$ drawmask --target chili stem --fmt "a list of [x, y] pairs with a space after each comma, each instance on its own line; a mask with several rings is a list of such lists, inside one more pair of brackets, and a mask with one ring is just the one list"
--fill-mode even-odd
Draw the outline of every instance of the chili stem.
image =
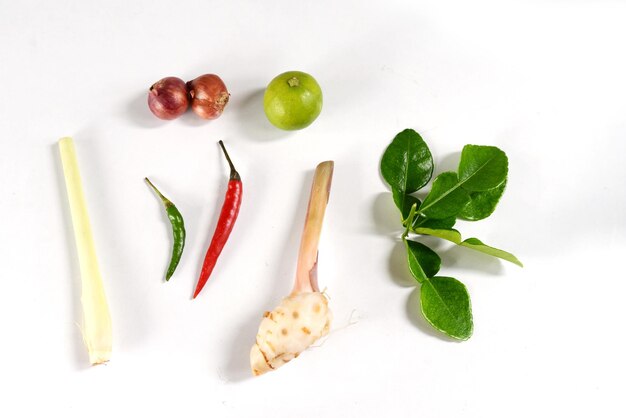
[[146, 176], [144, 179], [147, 183], [156, 193], [160, 198], [166, 206], [172, 204], [170, 200], [165, 197], [156, 187]]
[[221, 140], [217, 142], [220, 146], [226, 158], [230, 168], [230, 180], [241, 180], [239, 173], [237, 171], [234, 166], [224, 145], [222, 140]]

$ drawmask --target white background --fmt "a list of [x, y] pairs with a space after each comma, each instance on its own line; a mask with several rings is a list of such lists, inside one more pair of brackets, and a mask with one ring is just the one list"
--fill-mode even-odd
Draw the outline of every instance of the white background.
[[[290, 1], [1, 1], [0, 6], [0, 108], [1, 276], [0, 416], [61, 416], [380, 417], [623, 416], [624, 259], [626, 247], [626, 57], [626, 3], [618, 1]], [[420, 131], [435, 155], [436, 173], [456, 166], [460, 149], [467, 143], [496, 145], [506, 151], [510, 159], [509, 186], [495, 214], [483, 222], [457, 225], [462, 232], [513, 252], [526, 264], [523, 269], [468, 250], [427, 239], [443, 256], [443, 273], [466, 283], [472, 299], [476, 332], [468, 342], [453, 342], [433, 332], [421, 317], [400, 245], [397, 212], [377, 170], [381, 153], [397, 132], [409, 127]], [[335, 159], [335, 177], [320, 250], [320, 285], [327, 288], [335, 316], [334, 331], [324, 343], [278, 371], [259, 378], [249, 377], [248, 355], [262, 312], [273, 307], [291, 288], [312, 168], [321, 160]], [[114, 353], [109, 365], [90, 368], [77, 324], [81, 321], [79, 270], [56, 141], [64, 135], [74, 136], [114, 327]], [[233, 94], [222, 118], [207, 123], [188, 114], [173, 122], [155, 120], [146, 107], [147, 88], [161, 77], [175, 75], [188, 80], [204, 73], [219, 73]], [[317, 122], [301, 132], [285, 133], [266, 122], [261, 103], [263, 89], [274, 76], [292, 68], [314, 74], [324, 91], [324, 108]], [[197, 300], [189, 300], [223, 199], [228, 171], [216, 142], [223, 138], [244, 180], [244, 199], [240, 217], [211, 280]], [[141, 180], [147, 175], [178, 205], [186, 220], [188, 239], [181, 265], [169, 284], [163, 281], [171, 244], [169, 225], [158, 200]]]

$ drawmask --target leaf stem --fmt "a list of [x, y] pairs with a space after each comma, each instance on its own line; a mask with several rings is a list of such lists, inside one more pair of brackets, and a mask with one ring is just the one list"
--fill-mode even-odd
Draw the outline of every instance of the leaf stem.
[[403, 234], [402, 235], [402, 239], [405, 240], [409, 233], [410, 232], [417, 209], [417, 205], [415, 202], [411, 207], [409, 214], [407, 217], [406, 222], [406, 228]]

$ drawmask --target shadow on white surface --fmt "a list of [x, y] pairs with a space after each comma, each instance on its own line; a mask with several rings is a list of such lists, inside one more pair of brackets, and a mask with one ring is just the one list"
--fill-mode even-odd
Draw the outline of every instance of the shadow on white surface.
[[76, 331], [73, 340], [71, 357], [77, 370], [81, 370], [88, 369], [90, 365], [87, 350], [83, 340], [81, 327], [83, 315], [81, 301], [81, 284], [79, 264], [70, 210], [60, 154], [58, 144], [56, 142], [50, 147], [52, 156], [59, 193], [62, 204], [62, 220], [65, 233], [64, 235], [67, 258], [67, 264], [69, 268], [70, 276], [66, 279], [72, 282], [72, 294], [70, 295], [72, 307], [72, 318], [68, 318], [68, 322], [73, 322], [76, 326]]
[[134, 344], [145, 339], [151, 328], [150, 325], [154, 310], [150, 303], [150, 299], [145, 297], [145, 289], [139, 280], [129, 280], [133, 275], [133, 270], [136, 262], [131, 240], [125, 239], [127, 233], [122, 222], [118, 221], [116, 217], [124, 213], [124, 205], [119, 202], [117, 185], [104, 175], [115, 167], [106, 166], [106, 160], [101, 156], [106, 155], [107, 142], [97, 128], [88, 126], [75, 132], [75, 141], [88, 208], [96, 243], [97, 254], [113, 322], [113, 356], [119, 351], [127, 349]]
[[468, 248], [457, 246], [453, 246], [446, 250], [438, 252], [442, 260], [442, 266], [455, 267], [465, 270], [472, 270], [491, 275], [502, 276], [504, 272], [503, 263], [506, 262], [497, 258]]
[[248, 320], [237, 327], [237, 332], [230, 345], [230, 357], [226, 366], [223, 372], [225, 380], [229, 382], [239, 382], [249, 379], [253, 377], [251, 370], [249, 359], [249, 354], [255, 339], [259, 325], [262, 319], [263, 308], [259, 308], [258, 313], [252, 315]]
[[460, 150], [459, 152], [455, 152], [447, 154], [437, 161], [434, 162], [434, 166], [433, 179], [435, 178], [437, 174], [448, 171], [452, 171], [457, 172], [461, 154]]
[[[400, 286], [405, 287], [411, 287], [417, 285], [416, 281], [412, 276], [408, 268], [407, 251], [405, 246], [399, 236], [390, 254], [389, 261], [389, 272], [393, 281]], [[441, 255], [442, 241], [436, 238], [425, 236], [419, 236], [419, 238], [411, 237], [410, 238], [427, 246], [436, 252]], [[445, 262], [442, 256], [442, 267], [445, 267]]]
[[159, 119], [150, 111], [148, 104], [147, 88], [146, 91], [136, 95], [129, 102], [126, 111], [124, 114], [129, 118], [131, 122], [142, 128], [159, 128], [169, 122], [167, 121]]
[[393, 201], [391, 192], [380, 192], [374, 199], [372, 207], [372, 214], [375, 231], [374, 232], [392, 237], [400, 236], [402, 232], [402, 228], [400, 214]]
[[425, 319], [421, 311], [420, 296], [420, 289], [418, 285], [410, 294], [407, 299], [406, 310], [408, 318], [412, 324], [422, 332], [428, 335], [445, 341], [454, 342], [460, 342], [434, 329]]
[[244, 96], [241, 102], [237, 103], [237, 115], [239, 123], [237, 125], [242, 131], [244, 138], [262, 142], [281, 139], [289, 136], [292, 132], [279, 129], [273, 126], [267, 119], [263, 110], [263, 104], [264, 88], [259, 88]]
[[408, 268], [407, 259], [407, 254], [404, 243], [399, 239], [395, 244], [390, 254], [388, 267], [390, 276], [394, 283], [402, 287], [413, 287], [419, 285], [411, 275]]

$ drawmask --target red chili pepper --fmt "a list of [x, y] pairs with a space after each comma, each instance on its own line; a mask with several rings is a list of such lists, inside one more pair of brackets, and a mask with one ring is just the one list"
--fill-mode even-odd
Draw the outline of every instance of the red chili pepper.
[[242, 182], [239, 174], [236, 170], [226, 150], [222, 141], [220, 139], [219, 144], [222, 149], [230, 167], [230, 176], [224, 202], [212, 240], [206, 254], [196, 288], [193, 297], [194, 299], [198, 295], [208, 280], [220, 254], [232, 230], [240, 208], [242, 197]]

